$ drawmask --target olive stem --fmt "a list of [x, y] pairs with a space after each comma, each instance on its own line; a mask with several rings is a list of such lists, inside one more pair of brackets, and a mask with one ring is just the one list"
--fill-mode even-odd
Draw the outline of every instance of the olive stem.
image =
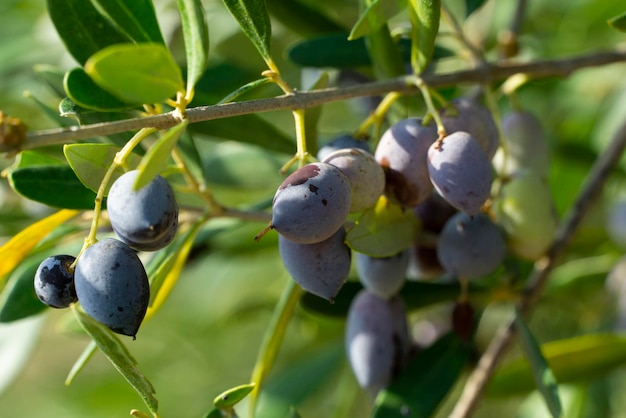
[[439, 113], [437, 109], [434, 105], [432, 98], [430, 94], [430, 90], [429, 86], [425, 83], [423, 79], [415, 75], [411, 81], [414, 85], [418, 87], [422, 93], [423, 98], [427, 108], [428, 113], [434, 120], [437, 127], [437, 131], [438, 135], [437, 144], [439, 146], [446, 135], [446, 131], [443, 122]]
[[[321, 105], [326, 103], [359, 97], [378, 96], [394, 91], [406, 94], [414, 93], [417, 87], [407, 82], [414, 76], [402, 76], [397, 78], [340, 88], [328, 88], [284, 95], [272, 98], [260, 99], [218, 105], [200, 106], [185, 110], [190, 124], [248, 114], [280, 110], [304, 109]], [[486, 63], [483, 67], [440, 74], [423, 74], [422, 78], [426, 84], [432, 88], [444, 87], [461, 84], [487, 84], [522, 73], [534, 79], [553, 77], [566, 77], [578, 69], [626, 61], [626, 49], [616, 50], [561, 59], [535, 61], [523, 63]], [[27, 133], [25, 142], [18, 144], [5, 143], [4, 138], [0, 137], [0, 152], [15, 152], [50, 145], [70, 143], [85, 139], [152, 127], [160, 130], [176, 126], [180, 121], [173, 112], [144, 117], [65, 128], [58, 128]]]
[[115, 156], [111, 164], [106, 171], [100, 184], [96, 196], [94, 206], [92, 222], [89, 233], [85, 239], [83, 246], [71, 267], [73, 269], [83, 252], [92, 245], [97, 242], [97, 233], [102, 207], [102, 203], [107, 188], [115, 170], [125, 165], [128, 157], [137, 145], [144, 139], [158, 130], [154, 128], [143, 128], [135, 134]]
[[403, 94], [394, 91], [387, 94], [385, 96], [376, 108], [360, 125], [356, 131], [352, 135], [355, 139], [368, 137], [367, 130], [373, 125], [380, 125], [390, 108]]

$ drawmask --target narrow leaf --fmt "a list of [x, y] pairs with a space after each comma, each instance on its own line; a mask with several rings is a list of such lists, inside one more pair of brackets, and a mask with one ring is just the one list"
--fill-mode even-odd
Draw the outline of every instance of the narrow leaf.
[[272, 0], [268, 5], [270, 14], [282, 24], [301, 36], [307, 38], [314, 36], [323, 34], [344, 32], [346, 28], [332, 20], [318, 9], [313, 6], [298, 0]]
[[165, 43], [162, 36], [152, 0], [135, 0], [131, 1], [117, 0], [92, 0], [107, 17], [114, 22], [118, 29], [136, 42], [150, 42]]
[[[626, 364], [626, 335], [620, 334], [606, 333], [602, 334], [592, 334], [554, 341], [542, 345], [540, 350], [558, 382], [562, 384], [585, 381], [599, 377], [614, 370], [622, 365]], [[492, 396], [507, 396], [523, 394], [534, 390], [536, 387], [531, 367], [526, 358], [522, 357], [501, 366], [489, 382], [486, 393]]]
[[391, 35], [389, 28], [387, 24], [383, 24], [379, 29], [371, 32], [365, 36], [365, 44], [372, 63], [372, 66], [377, 79], [384, 79], [396, 77], [405, 74], [405, 68], [401, 53], [398, 46]]
[[[309, 147], [308, 151], [313, 155], [317, 154], [318, 131], [318, 123], [321, 116], [322, 106], [315, 107], [306, 109], [305, 114], [305, 137]], [[311, 86], [309, 90], [323, 89], [329, 86], [329, 76], [328, 72], [324, 71], [320, 75], [316, 82]]]
[[156, 416], [158, 405], [158, 401], [154, 396], [155, 392], [154, 388], [148, 380], [136, 367], [136, 362], [120, 339], [104, 326], [99, 323], [78, 309], [74, 303], [72, 310], [76, 318], [85, 331], [89, 334], [98, 347], [105, 355], [118, 371], [137, 392], [141, 397], [151, 412]]
[[103, 16], [97, 11], [90, 0], [47, 0], [47, 8], [51, 19], [58, 33], [67, 49], [77, 62], [83, 65], [91, 55], [110, 45], [123, 43], [131, 41], [128, 37], [122, 34]]
[[608, 25], [621, 32], [626, 32], [626, 12], [623, 12], [623, 13], [612, 18], [607, 21]]
[[353, 228], [349, 230], [346, 236], [346, 242], [353, 250], [376, 257], [388, 257], [398, 253], [414, 242], [418, 228], [416, 219], [412, 213], [404, 208], [391, 202], [383, 196], [379, 200], [375, 206], [363, 212]]
[[71, 385], [76, 376], [82, 371], [89, 361], [97, 351], [98, 347], [95, 342], [91, 340], [88, 345], [83, 351], [72, 367], [66, 378], [65, 383], [66, 387], [67, 386]]
[[83, 185], [69, 165], [51, 165], [49, 166], [34, 166], [13, 170], [8, 174], [9, 183], [16, 192], [27, 198], [53, 207], [69, 209], [92, 209], [96, 195], [93, 191], [88, 189]]
[[371, 33], [381, 28], [390, 19], [406, 9], [407, 5], [407, 0], [373, 0], [359, 18], [357, 22], [354, 26], [348, 38], [350, 40], [356, 39]]
[[441, 5], [439, 0], [409, 0], [409, 16], [411, 21], [412, 31], [411, 30], [412, 46], [411, 62], [414, 74], [421, 74], [426, 68], [432, 59], [434, 50], [435, 42], [439, 27]]
[[[185, 265], [190, 252], [193, 246], [194, 240], [203, 222], [198, 221], [182, 236], [175, 241], [164, 253], [164, 257], [157, 260], [157, 266], [153, 271], [149, 271], [150, 283], [150, 303], [146, 315], [146, 319], [151, 318], [161, 307], [171, 292], [178, 280]], [[152, 270], [152, 263], [149, 268]]]
[[254, 382], [247, 384], [241, 385], [232, 388], [225, 391], [219, 395], [214, 399], [214, 406], [221, 409], [226, 408], [231, 408], [242, 400], [252, 391], [255, 386]]
[[37, 64], [33, 66], [33, 70], [35, 74], [38, 78], [49, 86], [59, 98], [63, 97], [65, 94], [63, 83], [64, 75], [65, 75], [64, 71], [57, 67], [51, 65], [43, 64]]
[[[120, 148], [113, 145], [105, 144], [69, 144], [65, 145], [63, 149], [67, 160], [70, 166], [83, 185], [95, 192], [97, 192], [106, 172], [112, 164], [115, 157]], [[105, 193], [106, 197], [111, 184], [118, 178], [125, 173], [124, 168], [118, 167], [114, 172]], [[141, 157], [132, 153], [126, 161], [130, 168], [134, 168], [139, 164]]]
[[485, 0], [465, 0], [465, 14], [467, 18], [469, 16], [481, 7], [487, 1]]
[[121, 100], [130, 104], [148, 104], [161, 102], [184, 90], [184, 85], [180, 69], [165, 46], [154, 43], [144, 44], [121, 44], [108, 47], [91, 56], [85, 64], [85, 71], [99, 86]]
[[104, 90], [93, 81], [85, 72], [82, 68], [76, 68], [67, 72], [63, 80], [64, 89], [68, 97], [76, 104], [84, 108], [99, 111], [114, 111], [128, 108], [133, 106], [126, 103]]
[[271, 25], [265, 0], [222, 0], [230, 12], [238, 22], [243, 31], [252, 42], [266, 62], [271, 59], [270, 47], [271, 45]]
[[374, 418], [427, 418], [432, 416], [437, 408], [456, 382], [469, 358], [470, 350], [453, 332], [442, 337], [430, 347], [418, 353], [403, 372], [385, 389], [377, 395], [372, 416]]
[[177, 0], [178, 8], [180, 14], [186, 53], [187, 61], [187, 80], [186, 95], [192, 98], [195, 85], [202, 76], [207, 66], [209, 51], [209, 34], [203, 7], [201, 0]]
[[37, 314], [47, 308], [38, 298], [34, 289], [33, 282], [36, 271], [42, 259], [29, 257], [28, 261], [22, 261], [9, 278], [6, 286], [0, 294], [0, 322], [10, 322], [28, 317]]
[[517, 312], [515, 318], [515, 325], [518, 331], [521, 346], [530, 363], [536, 386], [546, 403], [548, 409], [554, 418], [559, 418], [563, 411], [558, 392], [558, 386], [553, 373], [549, 367], [542, 353], [539, 345], [521, 315]]
[[136, 179], [134, 187], [137, 190], [148, 184], [157, 175], [161, 173], [166, 169], [168, 161], [175, 146], [180, 137], [185, 131], [188, 125], [188, 121], [186, 118], [184, 121], [170, 129], [157, 140], [150, 148], [137, 167], [140, 172]]
[[0, 247], [0, 260], [4, 260], [0, 264], [0, 288], [4, 287], [7, 274], [11, 272], [42, 239], [58, 226], [68, 221], [79, 213], [77, 211], [69, 210], [61, 210], [29, 226], [13, 237], [10, 240]]

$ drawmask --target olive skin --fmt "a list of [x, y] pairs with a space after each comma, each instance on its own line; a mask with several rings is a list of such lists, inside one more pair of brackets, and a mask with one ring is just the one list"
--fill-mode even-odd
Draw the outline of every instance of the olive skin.
[[116, 333], [135, 337], [147, 310], [150, 296], [148, 277], [141, 261], [133, 250], [121, 241], [111, 238], [107, 238], [92, 245], [86, 249], [77, 261], [75, 273], [75, 286], [78, 299], [86, 313]]
[[34, 287], [36, 295], [42, 303], [54, 308], [66, 308], [77, 300], [74, 282], [74, 273], [69, 268], [71, 264], [75, 261], [75, 257], [70, 255], [57, 255], [45, 258], [38, 267], [34, 279]]
[[113, 229], [121, 240], [134, 249], [141, 251], [153, 251], [163, 248], [171, 242], [175, 236], [178, 224], [178, 206], [172, 189], [168, 182], [161, 176], [156, 176], [150, 183], [138, 190], [133, 190], [139, 171], [135, 170], [126, 173], [117, 179], [112, 185], [107, 198], [107, 209], [111, 223]]
[[320, 162], [308, 164], [300, 168], [286, 178], [280, 186], [275, 194], [273, 202], [271, 227], [284, 237], [293, 242], [304, 244], [312, 244], [326, 240], [341, 228], [349, 212], [351, 203], [351, 187], [349, 181], [339, 168], [327, 163]]

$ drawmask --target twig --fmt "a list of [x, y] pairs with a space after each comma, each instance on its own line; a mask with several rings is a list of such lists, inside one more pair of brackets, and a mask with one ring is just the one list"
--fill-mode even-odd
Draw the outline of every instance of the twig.
[[[394, 91], [405, 93], [412, 93], [418, 90], [412, 85], [410, 75], [393, 79], [340, 88], [321, 89], [308, 92], [298, 92], [271, 98], [192, 108], [185, 111], [190, 123], [212, 120], [248, 114], [280, 110], [289, 110], [304, 109], [321, 105], [325, 103], [359, 97], [382, 95]], [[433, 88], [444, 87], [464, 83], [477, 84], [487, 84], [504, 79], [519, 73], [529, 74], [532, 78], [564, 77], [581, 68], [597, 66], [626, 61], [626, 50], [615, 50], [562, 59], [537, 61], [526, 63], [485, 64], [479, 68], [443, 74], [424, 74], [422, 78], [427, 85]], [[47, 145], [67, 143], [94, 137], [136, 130], [147, 127], [153, 127], [160, 130], [172, 127], [179, 123], [173, 112], [158, 115], [120, 121], [66, 128], [30, 132], [20, 149], [31, 149]], [[9, 144], [0, 144], [0, 152], [20, 151]]]
[[[612, 171], [617, 165], [626, 146], [626, 122], [615, 135], [611, 143], [601, 157], [597, 159], [588, 176], [586, 183], [559, 229], [552, 244], [544, 257], [536, 262], [525, 289], [518, 303], [519, 310], [525, 315], [529, 314], [537, 298], [541, 293], [551, 271], [560, 260], [584, 216], [600, 196], [604, 184]], [[449, 418], [468, 418], [475, 408], [491, 375], [503, 355], [512, 342], [516, 332], [513, 321], [501, 326], [494, 337], [472, 373], [469, 377], [460, 398]]]

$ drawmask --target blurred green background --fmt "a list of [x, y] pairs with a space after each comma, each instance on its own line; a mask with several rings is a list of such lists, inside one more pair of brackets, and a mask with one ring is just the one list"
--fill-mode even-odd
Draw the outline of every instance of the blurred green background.
[[[124, 339], [143, 373], [154, 383], [162, 417], [200, 417], [211, 408], [213, 398], [227, 388], [248, 382], [271, 312], [288, 277], [278, 256], [275, 233], [256, 243], [251, 239], [264, 224], [225, 222], [223, 232], [201, 234], [183, 275], [163, 309], [141, 328], [137, 340]], [[49, 309], [36, 317], [0, 326], [0, 417], [125, 417], [132, 408], [145, 409], [140, 398], [99, 352], [69, 387], [64, 385], [65, 377], [90, 340], [75, 330], [69, 313]], [[582, 70], [568, 78], [531, 81], [519, 90], [520, 103], [540, 117], [552, 149], [551, 186], [558, 214], [562, 216], [573, 201], [591, 165], [626, 117], [626, 63]], [[343, 345], [343, 321], [316, 316], [299, 308], [261, 398], [259, 417], [283, 417], [294, 404], [303, 417], [366, 417], [369, 400], [359, 391], [346, 363]], [[579, 231], [563, 265], [554, 272], [553, 279], [530, 324], [541, 343], [615, 328], [615, 294], [605, 291], [604, 278], [624, 251], [608, 239], [605, 227], [606, 213], [614, 202], [626, 198], [625, 159], [603, 192], [603, 197]], [[48, 64], [67, 70], [75, 65], [59, 40], [45, 12], [45, 2], [4, 0], [0, 5], [0, 109], [25, 121], [33, 130], [55, 127], [26, 92], [55, 107], [55, 96], [33, 73], [34, 64]], [[621, 3], [607, 0], [531, 1], [522, 27], [520, 60], [550, 59], [611, 49], [626, 44], [626, 36], [610, 28], [605, 20], [623, 11]], [[215, 165], [225, 157], [224, 178], [213, 178], [217, 196], [228, 203], [248, 203], [271, 197], [281, 178], [276, 171], [289, 156], [234, 142], [236, 135], [204, 139], [201, 152]], [[206, 0], [206, 7], [211, 40], [212, 65], [234, 65], [250, 82], [264, 69], [263, 62], [218, 0]], [[625, 370], [617, 369], [609, 375], [560, 388], [568, 417], [626, 417], [626, 399], [622, 395], [626, 382]], [[470, 39], [484, 44], [490, 58], [496, 58], [497, 36], [509, 23], [515, 2], [490, 1], [463, 24]], [[0, 242], [5, 242], [20, 229], [53, 211], [35, 203], [22, 200], [3, 179], [0, 183]], [[353, 100], [324, 106], [319, 126], [320, 142], [356, 129], [367, 113], [363, 101]], [[512, 416], [531, 417], [548, 416], [537, 393], [501, 399], [484, 399], [476, 417]], [[284, 76], [296, 87], [316, 72], [301, 69], [289, 61], [284, 50], [304, 36], [277, 19], [273, 21], [273, 50]], [[447, 328], [445, 306], [410, 313], [415, 340], [425, 341], [432, 332]], [[359, 14], [355, 0], [307, 1], [348, 30]], [[179, 58], [183, 58], [175, 1], [155, 1], [164, 34]], [[498, 324], [511, 314], [511, 305], [495, 299], [483, 316], [478, 334], [479, 350], [485, 347]], [[289, 112], [273, 112], [259, 116], [286, 137], [293, 138], [293, 124]], [[207, 91], [197, 99], [210, 105], [229, 92]], [[76, 252], [81, 244], [81, 235], [60, 244], [58, 248]], [[444, 417], [458, 395], [459, 385], [438, 414]], [[451, 59], [437, 63], [442, 70], [458, 68], [459, 62]], [[446, 2], [457, 15], [462, 16], [463, 2]], [[459, 46], [449, 37], [441, 36], [441, 43], [454, 49]], [[269, 87], [254, 94], [258, 96], [280, 94]], [[446, 95], [462, 95], [467, 88], [447, 89]], [[392, 28], [405, 25], [404, 15], [392, 20]], [[511, 106], [504, 98], [497, 103], [503, 113]], [[0, 166], [7, 167], [13, 160], [3, 159]], [[238, 410], [246, 417], [245, 402]]]

